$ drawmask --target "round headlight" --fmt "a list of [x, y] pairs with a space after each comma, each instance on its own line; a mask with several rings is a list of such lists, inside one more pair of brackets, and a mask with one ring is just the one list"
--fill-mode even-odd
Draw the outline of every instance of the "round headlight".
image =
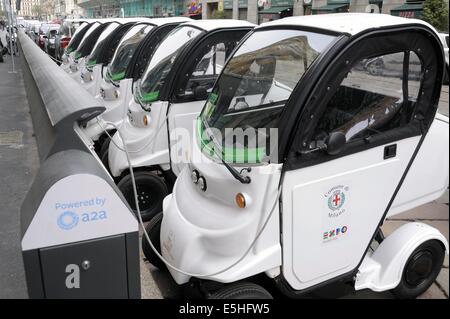
[[202, 175], [200, 178], [199, 176], [198, 183], [198, 184], [200, 188], [202, 191], [206, 191], [207, 187], [206, 181], [204, 177]]
[[200, 175], [198, 171], [197, 170], [193, 170], [191, 173], [191, 178], [193, 182], [193, 183], [197, 184], [199, 180]]

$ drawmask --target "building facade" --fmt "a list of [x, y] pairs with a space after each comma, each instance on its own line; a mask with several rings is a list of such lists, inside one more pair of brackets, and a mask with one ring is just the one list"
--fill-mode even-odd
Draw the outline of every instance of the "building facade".
[[100, 0], [78, 0], [77, 4], [84, 9], [87, 17], [132, 17], [137, 16], [160, 17], [178, 16], [183, 15], [188, 15], [188, 6], [193, 1], [183, 0]]
[[[358, 12], [381, 13], [395, 15], [410, 18], [420, 18], [423, 14], [423, 6], [424, 0], [201, 0], [202, 9], [202, 19], [209, 19], [218, 17], [227, 18], [244, 19], [254, 23], [260, 23], [278, 19], [289, 16], [296, 15], [325, 14], [329, 13], [352, 12]], [[448, 8], [448, 0], [446, 1]]]
[[85, 14], [83, 8], [77, 5], [77, 0], [53, 0], [54, 4], [54, 15], [59, 18], [76, 18], [83, 17]]
[[20, 10], [16, 10], [16, 1], [12, 0], [12, 6], [18, 16], [22, 16], [25, 18], [37, 18], [42, 14], [41, 5], [41, 0], [21, 0], [20, 5]]

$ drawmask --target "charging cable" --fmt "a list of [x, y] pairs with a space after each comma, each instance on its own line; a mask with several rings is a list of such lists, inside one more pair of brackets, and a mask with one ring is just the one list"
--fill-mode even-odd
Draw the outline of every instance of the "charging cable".
[[59, 61], [59, 63], [63, 63], [63, 61], [57, 59], [48, 54], [46, 55], [51, 58], [53, 60], [58, 63]]
[[51, 55], [44, 51], [45, 54], [49, 57], [56, 62], [63, 63], [63, 61], [57, 59], [51, 56]]
[[137, 212], [137, 217], [142, 228], [145, 237], [153, 251], [168, 267], [180, 273], [191, 277], [195, 277], [199, 278], [216, 276], [225, 272], [232, 268], [242, 261], [249, 253], [253, 248], [259, 238], [268, 224], [269, 221], [272, 216], [281, 195], [282, 188], [281, 185], [278, 189], [277, 196], [265, 221], [248, 248], [241, 257], [237, 259], [234, 263], [218, 271], [214, 272], [210, 274], [200, 274], [187, 272], [180, 269], [174, 266], [163, 257], [154, 246], [150, 238], [145, 229], [144, 223], [142, 219], [140, 211], [136, 185], [133, 168], [131, 164], [129, 153], [124, 139], [118, 127], [114, 123], [110, 122], [105, 122], [109, 125], [113, 126], [117, 131], [118, 135], [122, 141], [123, 145], [123, 151], [125, 152], [130, 171], [132, 182], [134, 198]]

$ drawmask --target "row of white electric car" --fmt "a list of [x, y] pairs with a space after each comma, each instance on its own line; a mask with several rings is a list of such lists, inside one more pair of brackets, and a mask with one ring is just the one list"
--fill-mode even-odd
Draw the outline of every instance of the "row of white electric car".
[[[265, 275], [287, 296], [298, 297], [322, 287], [344, 282], [354, 289], [391, 290], [400, 298], [414, 298], [429, 288], [440, 271], [449, 244], [439, 231], [422, 223], [407, 223], [385, 238], [380, 229], [385, 218], [439, 198], [448, 187], [449, 139], [448, 118], [437, 111], [445, 63], [442, 46], [435, 30], [425, 22], [379, 14], [332, 14], [286, 18], [257, 26], [238, 20], [192, 20], [185, 18], [146, 18], [90, 20], [81, 24], [68, 45], [61, 66], [107, 109], [81, 128], [85, 137], [95, 148], [101, 161], [114, 179], [132, 209], [148, 223], [142, 246], [147, 259], [160, 269], [168, 269], [178, 285], [188, 285], [207, 298], [271, 298], [270, 292], [255, 283], [255, 279]], [[130, 164], [133, 168], [137, 192], [133, 188]]]

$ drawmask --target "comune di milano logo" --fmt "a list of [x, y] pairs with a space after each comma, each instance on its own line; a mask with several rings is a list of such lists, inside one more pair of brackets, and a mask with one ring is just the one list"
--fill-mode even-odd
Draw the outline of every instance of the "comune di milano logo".
[[57, 219], [57, 223], [60, 228], [65, 230], [69, 230], [73, 228], [77, 225], [79, 221], [79, 217], [78, 216], [75, 212], [69, 211], [64, 211]]

